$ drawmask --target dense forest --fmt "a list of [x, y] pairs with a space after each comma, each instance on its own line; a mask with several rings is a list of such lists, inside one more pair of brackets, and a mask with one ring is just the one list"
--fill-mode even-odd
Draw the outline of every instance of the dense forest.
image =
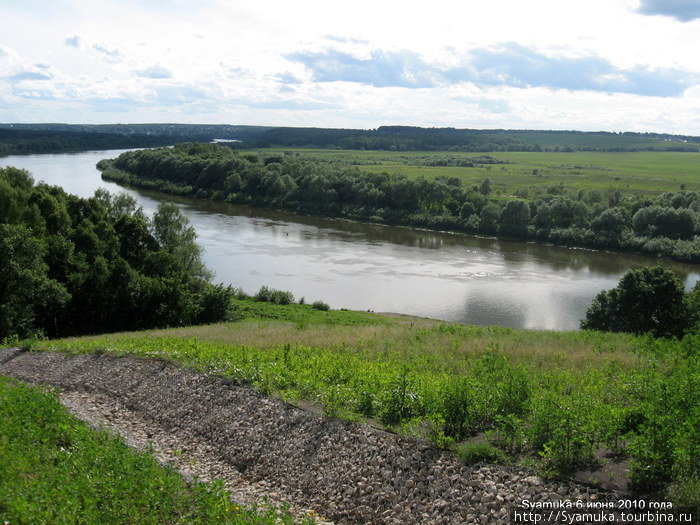
[[258, 148], [275, 147], [307, 147], [340, 149], [406, 151], [412, 150], [433, 151], [442, 150], [484, 152], [501, 151], [682, 151], [700, 152], [700, 137], [651, 133], [582, 132], [578, 131], [430, 128], [407, 126], [382, 126], [375, 129], [344, 129], [231, 125], [165, 124], [128, 124], [82, 125], [48, 124], [0, 124], [0, 156], [10, 154], [74, 151], [81, 149], [106, 149], [168, 145], [178, 142], [211, 142], [217, 139], [240, 141], [240, 145], [246, 145]]
[[581, 151], [687, 151], [696, 152], [700, 150], [698, 137], [677, 137], [668, 135], [631, 133], [524, 130], [487, 130], [444, 128], [425, 128], [409, 126], [382, 126], [372, 130], [305, 128], [275, 128], [268, 130], [249, 140], [256, 147], [278, 146], [331, 148], [364, 150], [435, 151], [439, 150], [481, 152], [508, 151], [562, 151], [566, 152]]
[[[400, 174], [370, 173], [342, 162], [328, 161], [295, 153], [266, 153], [238, 152], [221, 145], [179, 144], [174, 147], [123, 153], [118, 159], [101, 161], [98, 166], [105, 178], [122, 183], [179, 194], [243, 204], [292, 210], [317, 215], [334, 216], [368, 221], [534, 240], [559, 244], [635, 251], [700, 263], [700, 196], [694, 191], [668, 192], [655, 196], [624, 194], [618, 191], [580, 190], [571, 193], [560, 187], [554, 187], [545, 195], [533, 200], [497, 197], [492, 194], [489, 180], [485, 179], [479, 186], [466, 187], [456, 177], [409, 178]], [[483, 157], [474, 157], [475, 163], [488, 161]]]
[[102, 190], [87, 200], [68, 194], [58, 187], [35, 183], [27, 172], [10, 167], [0, 170], [0, 333], [0, 341], [35, 336], [58, 336], [108, 332], [219, 321], [225, 319], [229, 313], [231, 292], [229, 288], [209, 284], [210, 276], [202, 264], [194, 230], [174, 204], [162, 203], [152, 219], [147, 218], [131, 198], [124, 194], [113, 196]]
[[80, 131], [54, 131], [32, 130], [0, 128], [0, 156], [13, 155], [71, 152], [105, 149], [120, 149], [163, 146], [172, 143], [172, 139], [160, 136], [144, 135], [127, 135], [111, 133], [100, 133]]

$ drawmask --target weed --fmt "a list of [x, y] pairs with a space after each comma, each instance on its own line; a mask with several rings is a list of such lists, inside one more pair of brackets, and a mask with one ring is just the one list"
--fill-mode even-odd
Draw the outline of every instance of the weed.
[[460, 458], [468, 465], [479, 463], [485, 463], [506, 464], [509, 460], [505, 453], [486, 442], [474, 443], [459, 445], [455, 447], [455, 451]]

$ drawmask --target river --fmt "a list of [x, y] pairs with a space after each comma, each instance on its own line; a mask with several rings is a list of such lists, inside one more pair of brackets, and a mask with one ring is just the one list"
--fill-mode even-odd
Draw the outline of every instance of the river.
[[[84, 197], [91, 196], [98, 187], [114, 192], [124, 191], [133, 196], [147, 213], [152, 213], [163, 199], [176, 201], [198, 232], [198, 240], [204, 249], [203, 260], [216, 274], [214, 281], [233, 285], [253, 294], [263, 285], [291, 291], [297, 299], [303, 296], [307, 302], [322, 299], [334, 308], [393, 312], [477, 324], [490, 324], [532, 329], [567, 330], [577, 329], [587, 307], [599, 291], [614, 287], [627, 269], [657, 264], [657, 259], [633, 255], [514, 242], [463, 235], [333, 220], [173, 196], [151, 191], [124, 188], [102, 180], [95, 164], [103, 158], [113, 158], [124, 150], [112, 150], [65, 154], [48, 154], [0, 158], [0, 166], [13, 166], [30, 171], [36, 180], [63, 187], [68, 192]], [[700, 278], [700, 266], [664, 260], [664, 265], [676, 271], [689, 289]]]

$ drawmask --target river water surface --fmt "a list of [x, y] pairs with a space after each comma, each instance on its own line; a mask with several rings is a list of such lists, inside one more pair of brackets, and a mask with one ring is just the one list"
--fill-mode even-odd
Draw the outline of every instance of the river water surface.
[[[83, 153], [0, 157], [0, 166], [13, 166], [30, 171], [36, 180], [63, 187], [66, 191], [84, 197], [91, 196], [98, 187], [112, 192], [127, 191], [150, 214], [161, 200], [175, 200], [197, 230], [205, 264], [216, 273], [214, 281], [240, 287], [252, 294], [263, 285], [290, 291], [309, 302], [320, 299], [337, 308], [394, 312], [476, 324], [492, 324], [524, 328], [562, 330], [576, 329], [587, 307], [598, 292], [615, 286], [627, 269], [656, 264], [657, 260], [647, 257], [488, 239], [470, 236], [318, 218], [187, 198], [179, 198], [156, 192], [123, 188], [111, 182], [102, 181], [95, 165], [100, 159], [116, 157], [123, 149]], [[664, 261], [664, 265], [676, 271], [689, 289], [700, 277], [700, 266]]]

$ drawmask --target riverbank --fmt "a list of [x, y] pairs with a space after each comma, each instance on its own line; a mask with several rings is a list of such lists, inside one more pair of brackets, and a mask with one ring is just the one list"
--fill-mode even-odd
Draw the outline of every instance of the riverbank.
[[67, 356], [49, 352], [31, 353], [13, 349], [0, 351], [0, 373], [35, 383], [49, 383], [63, 388], [65, 403], [73, 406], [93, 399], [118, 428], [127, 426], [137, 418], [147, 425], [147, 438], [159, 442], [163, 431], [172, 437], [164, 448], [181, 447], [182, 459], [198, 463], [202, 456], [193, 450], [200, 444], [216, 459], [199, 472], [200, 464], [192, 468], [198, 475], [214, 473], [228, 481], [231, 488], [246, 491], [248, 483], [257, 484], [253, 497], [269, 494], [308, 507], [338, 523], [406, 523], [410, 524], [453, 523], [510, 523], [513, 511], [522, 510], [522, 502], [549, 504], [556, 501], [616, 502], [619, 495], [565, 482], [546, 482], [528, 469], [478, 465], [467, 466], [454, 455], [440, 450], [425, 442], [385, 432], [364, 425], [320, 416], [264, 396], [224, 379], [168, 365], [160, 361], [98, 355]]
[[[478, 185], [466, 187], [461, 178], [441, 174], [430, 179], [422, 175], [409, 177], [396, 171], [377, 173], [358, 168], [364, 161], [352, 155], [331, 161], [322, 156], [287, 151], [283, 153], [239, 152], [217, 145], [177, 144], [171, 148], [125, 153], [116, 158], [100, 161], [97, 166], [106, 180], [178, 195], [282, 209], [326, 217], [341, 217], [385, 224], [493, 235], [508, 239], [637, 252], [695, 263], [700, 262], [700, 239], [697, 235], [697, 194], [684, 183], [678, 192], [667, 192], [651, 199], [645, 194], [611, 189], [609, 185], [576, 190], [562, 184], [538, 188], [534, 196], [522, 188], [516, 195], [495, 194], [489, 176]], [[443, 152], [429, 156], [415, 157], [414, 161], [444, 168], [443, 164], [453, 158]], [[463, 158], [476, 166], [484, 162], [483, 158]], [[411, 164], [412, 156], [408, 153], [399, 158]], [[489, 158], [487, 164], [489, 171], [495, 159]]]
[[680, 341], [652, 339], [612, 333], [527, 331], [493, 326], [481, 327], [346, 311], [319, 311], [308, 305], [249, 302], [253, 308], [240, 310], [244, 318], [232, 323], [35, 342], [31, 348], [77, 354], [157, 358], [222, 377], [265, 394], [330, 417], [357, 421], [433, 443], [435, 447], [452, 451], [470, 462], [484, 461], [529, 466], [547, 474], [561, 473], [588, 483], [667, 498], [687, 504], [697, 504], [694, 443], [700, 438], [697, 414], [686, 405], [688, 400], [700, 395], [700, 362], [693, 349], [699, 345], [697, 334]]
[[175, 201], [197, 232], [204, 264], [216, 274], [215, 280], [255, 293], [262, 285], [290, 291], [300, 300], [304, 295], [308, 304], [320, 298], [334, 308], [396, 312], [472, 324], [494, 324], [519, 328], [559, 330], [576, 330], [592, 300], [601, 290], [613, 288], [627, 270], [660, 263], [677, 273], [689, 289], [700, 276], [699, 266], [638, 256], [501, 240], [340, 220], [330, 220], [194, 198], [181, 198], [162, 193], [129, 189], [101, 180], [95, 165], [99, 160], [120, 153], [106, 151], [67, 155], [42, 155], [1, 159], [0, 165], [7, 163], [28, 170], [35, 178], [85, 198], [91, 197], [97, 189], [129, 194], [146, 215], [151, 215], [163, 200]]

